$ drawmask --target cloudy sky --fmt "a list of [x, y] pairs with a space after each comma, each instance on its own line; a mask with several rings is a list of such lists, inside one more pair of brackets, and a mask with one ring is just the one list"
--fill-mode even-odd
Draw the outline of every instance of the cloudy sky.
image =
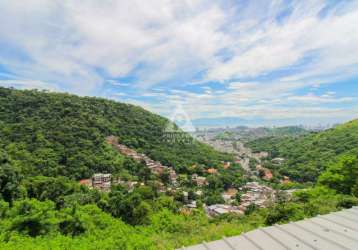
[[32, 88], [71, 92], [80, 95], [99, 96], [139, 105], [154, 112], [169, 117], [178, 109], [185, 111], [195, 124], [203, 126], [247, 124], [259, 125], [312, 124], [341, 122], [358, 117], [358, 1], [350, 0], [311, 0], [307, 1], [301, 0], [146, 0], [87, 0], [83, 1], [63, 0], [0, 0], [0, 85], [18, 88]]

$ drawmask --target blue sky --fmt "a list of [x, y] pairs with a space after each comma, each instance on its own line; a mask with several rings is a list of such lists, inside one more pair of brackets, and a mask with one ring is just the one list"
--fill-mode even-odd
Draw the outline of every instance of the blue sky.
[[13, 1], [0, 0], [0, 85], [9, 87], [46, 89], [54, 91], [64, 91], [81, 95], [98, 96], [135, 104], [169, 118], [178, 109], [185, 111], [196, 126], [233, 126], [239, 124], [257, 125], [320, 124], [342, 122], [358, 117], [358, 1], [348, 0], [307, 1], [268, 0], [182, 0], [178, 1], [166, 0], [117, 0], [61, 1], [43, 0]]

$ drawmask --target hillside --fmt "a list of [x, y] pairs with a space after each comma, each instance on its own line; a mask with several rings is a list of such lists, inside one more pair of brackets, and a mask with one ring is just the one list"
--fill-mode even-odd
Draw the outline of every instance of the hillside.
[[202, 138], [206, 140], [225, 140], [230, 141], [239, 140], [244, 142], [254, 140], [259, 138], [275, 136], [273, 137], [282, 137], [289, 136], [293, 137], [302, 135], [310, 133], [309, 131], [301, 127], [297, 126], [292, 126], [276, 127], [272, 128], [268, 127], [253, 127], [240, 126], [232, 128], [214, 128], [206, 130], [196, 131], [195, 134], [197, 137]]
[[320, 173], [325, 169], [328, 164], [335, 162], [337, 158], [343, 155], [358, 155], [358, 120], [354, 120], [343, 124], [339, 125], [334, 128], [320, 132], [312, 133], [295, 138], [288, 137], [280, 138], [275, 137], [261, 138], [247, 143], [247, 146], [256, 151], [266, 151], [270, 153], [270, 159], [277, 157], [281, 157], [285, 159], [284, 163], [278, 166], [267, 164], [270, 168], [275, 169], [282, 175], [286, 175], [295, 180], [302, 181], [315, 181]]
[[80, 97], [73, 95], [61, 93], [53, 93], [34, 91], [23, 91], [12, 89], [0, 88], [0, 152], [7, 155], [21, 167], [23, 173], [34, 175], [56, 176], [61, 175], [77, 179], [91, 176], [95, 172], [101, 171], [106, 172], [120, 172], [124, 166], [124, 158], [105, 143], [105, 138], [110, 135], [117, 136], [122, 143], [159, 161], [168, 166], [172, 166], [180, 172], [185, 172], [187, 167], [195, 163], [211, 166], [216, 164], [221, 160], [230, 158], [230, 156], [214, 151], [211, 147], [195, 141], [191, 143], [167, 142], [162, 138], [162, 132], [167, 125], [169, 121], [140, 107], [116, 102], [99, 98], [87, 97]]
[[[256, 193], [243, 193], [234, 191], [246, 187], [249, 180], [244, 174], [240, 165], [232, 161], [218, 164], [222, 160], [230, 157], [196, 141], [190, 143], [168, 142], [162, 138], [161, 131], [167, 127], [168, 120], [138, 107], [97, 98], [82, 97], [66, 94], [19, 90], [0, 88], [0, 249], [174, 249], [241, 233], [260, 227], [297, 220], [353, 206], [358, 204], [358, 159], [352, 155], [341, 158], [337, 164], [330, 165], [320, 178], [317, 187], [303, 190], [294, 195], [292, 200], [283, 203], [279, 192], [277, 202], [267, 202], [267, 206], [255, 206], [256, 197], [260, 198], [260, 191], [275, 193], [274, 189], [250, 182]], [[280, 139], [279, 149], [284, 150], [286, 141], [289, 150], [298, 149], [301, 154], [308, 138], [318, 138], [314, 145], [322, 147], [326, 144], [336, 147], [335, 157], [357, 147], [357, 124], [353, 122], [319, 134], [313, 134], [295, 139]], [[94, 172], [109, 172], [113, 174], [110, 178], [108, 189], [102, 189], [94, 185], [95, 179], [76, 181], [76, 179], [88, 177]], [[247, 205], [245, 211], [237, 213], [232, 211], [212, 217], [208, 217], [208, 205], [219, 205], [233, 208], [242, 203]], [[179, 172], [177, 177], [170, 167], [157, 174], [151, 172], [161, 164], [172, 166]], [[316, 159], [330, 155], [314, 151]], [[231, 204], [226, 204], [223, 194], [231, 196]], [[270, 147], [269, 140], [255, 146]], [[296, 171], [300, 175], [306, 175], [303, 168]], [[337, 153], [337, 144], [344, 148]], [[212, 165], [216, 168], [205, 169]]]
[[282, 127], [268, 128], [268, 132], [267, 132], [270, 137], [270, 135], [277, 136], [297, 136], [305, 134], [307, 134], [309, 131], [301, 127], [297, 126], [286, 126]]

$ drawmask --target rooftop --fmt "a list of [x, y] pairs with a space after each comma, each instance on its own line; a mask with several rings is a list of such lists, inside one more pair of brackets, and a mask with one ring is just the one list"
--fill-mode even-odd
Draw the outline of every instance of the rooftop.
[[237, 236], [226, 238], [208, 243], [204, 242], [200, 244], [188, 247], [183, 247], [180, 249], [193, 250], [212, 250], [216, 249], [225, 250], [268, 250], [301, 249], [328, 250], [345, 249], [358, 250], [358, 206], [353, 208], [296, 222], [280, 225], [276, 225], [257, 229]]

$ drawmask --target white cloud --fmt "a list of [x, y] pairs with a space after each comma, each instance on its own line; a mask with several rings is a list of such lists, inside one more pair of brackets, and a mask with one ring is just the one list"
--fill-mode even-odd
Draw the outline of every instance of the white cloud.
[[[358, 10], [353, 8], [346, 12], [337, 15], [333, 12], [324, 18], [320, 17], [316, 14], [325, 7], [325, 1], [317, 1], [308, 10], [306, 1], [295, 2], [294, 11], [293, 13], [284, 24], [278, 23], [273, 19], [267, 19], [263, 24], [259, 19], [255, 28], [250, 31], [239, 32], [237, 41], [232, 45], [235, 52], [230, 60], [226, 61], [218, 60], [215, 65], [208, 71], [208, 79], [221, 80], [225, 80], [242, 77], [253, 77], [273, 71], [286, 68], [290, 66], [294, 66], [303, 60], [307, 60], [305, 67], [306, 72], [300, 77], [295, 77], [295, 79], [302, 79], [303, 77], [324, 75], [338, 72], [345, 67], [356, 65], [358, 62], [358, 25]], [[304, 59], [308, 56], [312, 56], [312, 59]]]
[[294, 101], [300, 103], [309, 104], [313, 104], [332, 103], [342, 103], [351, 102], [355, 99], [352, 97], [345, 97], [337, 98], [335, 97], [331, 94], [326, 94], [319, 96], [311, 93], [311, 94], [304, 95], [300, 96], [290, 96], [286, 99], [289, 101]]
[[45, 82], [34, 80], [19, 80], [21, 79], [13, 80], [4, 80], [0, 79], [0, 84], [1, 86], [10, 87], [16, 87], [22, 89], [29, 89], [48, 90], [57, 91], [60, 89], [53, 84]]
[[[96, 70], [101, 69], [111, 77], [124, 77], [131, 75], [136, 77], [141, 88], [173, 80], [185, 82], [196, 81], [203, 81], [194, 77], [198, 72], [208, 71], [207, 80], [226, 80], [246, 76], [252, 77], [294, 65], [311, 53], [316, 53], [310, 66], [300, 78], [319, 75], [332, 70], [337, 71], [358, 63], [358, 32], [357, 28], [358, 18], [357, 6], [353, 3], [348, 3], [337, 10], [328, 12], [325, 18], [318, 17], [318, 13], [326, 6], [325, 0], [292, 2], [292, 12], [283, 23], [277, 22], [277, 15], [288, 7], [284, 1], [254, 1], [243, 4], [239, 2], [235, 4], [227, 0], [217, 1], [200, 0], [192, 1], [162, 1], [158, 0], [144, 1], [137, 0], [129, 1], [61, 1], [31, 0], [26, 2], [18, 1], [0, 1], [0, 23], [5, 24], [0, 26], [0, 41], [27, 58], [23, 61], [21, 56], [9, 59], [7, 53], [0, 54], [0, 63], [8, 62], [9, 66], [27, 78], [39, 76], [46, 81], [67, 83], [67, 88], [72, 87], [76, 91], [91, 92], [104, 82], [105, 77]], [[223, 53], [227, 53], [230, 59], [223, 57]]]
[[[310, 86], [315, 90], [324, 84], [358, 75], [358, 3], [354, 1], [342, 1], [333, 8], [325, 9], [327, 1], [320, 0], [287, 2], [282, 0], [272, 1], [191, 0], [173, 1], [169, 0], [127, 1], [123, 0], [89, 1], [56, 1], [44, 0], [12, 1], [0, 0], [0, 64], [7, 70], [0, 77], [13, 80], [1, 80], [0, 85], [43, 88], [69, 91], [81, 94], [94, 95], [98, 92], [138, 104], [162, 114], [169, 114], [179, 103], [195, 118], [233, 116], [289, 117], [293, 115], [314, 115], [320, 107], [322, 112], [316, 114], [338, 115], [349, 111], [348, 107], [345, 112], [338, 108], [324, 108], [319, 105], [355, 102], [357, 97], [341, 96], [337, 97], [336, 93], [312, 94], [296, 94], [295, 90]], [[110, 93], [102, 88], [103, 83], [123, 88], [120, 93]], [[196, 84], [204, 84], [193, 91], [169, 90]], [[218, 81], [223, 84], [220, 90], [205, 85], [209, 81]], [[149, 101], [144, 101], [125, 92], [129, 88]], [[266, 76], [280, 70], [286, 72], [270, 78]], [[286, 11], [288, 15], [277, 21], [278, 16]]]
[[[111, 77], [124, 77], [134, 73], [142, 87], [177, 78], [188, 80], [199, 71], [205, 69], [218, 51], [226, 42], [226, 35], [219, 30], [227, 18], [225, 13], [218, 3], [203, 0], [189, 1], [161, 1], [157, 0], [145, 1], [136, 0], [130, 1], [57, 1], [31, 0], [26, 2], [20, 1], [0, 1], [0, 23], [5, 24], [0, 26], [0, 41], [20, 53], [25, 54], [29, 61], [23, 61], [18, 58], [12, 59], [13, 63], [10, 67], [25, 74], [29, 70], [46, 78], [53, 78], [58, 81], [69, 82], [69, 87], [74, 84], [74, 90], [81, 91], [81, 86], [76, 82], [81, 81], [84, 93], [93, 90], [105, 80], [103, 75], [99, 74], [97, 69], [101, 69]], [[9, 59], [4, 56], [0, 54], [0, 64]]]
[[126, 87], [130, 85], [129, 83], [121, 82], [113, 80], [106, 80], [106, 82], [114, 86]]

